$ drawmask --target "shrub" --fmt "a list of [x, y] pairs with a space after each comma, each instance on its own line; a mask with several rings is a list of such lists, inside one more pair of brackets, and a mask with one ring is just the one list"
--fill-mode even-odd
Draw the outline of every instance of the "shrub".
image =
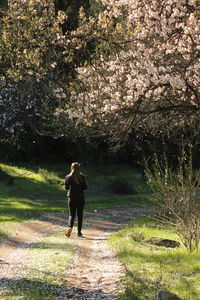
[[130, 195], [131, 194], [135, 194], [136, 192], [132, 184], [128, 183], [128, 182], [125, 178], [117, 177], [113, 179], [108, 179], [108, 182], [106, 186], [106, 190], [110, 191], [111, 192], [118, 194], [126, 194]]
[[146, 173], [148, 180], [148, 182], [152, 188], [154, 193], [154, 199], [156, 199], [158, 204], [158, 211], [155, 217], [159, 222], [173, 226], [185, 246], [190, 252], [198, 248], [200, 237], [200, 206], [199, 195], [200, 179], [199, 174], [195, 174], [192, 164], [192, 154], [186, 155], [184, 151], [179, 158], [179, 165], [176, 172], [170, 168], [166, 157], [162, 160], [155, 157], [153, 170], [146, 166]]

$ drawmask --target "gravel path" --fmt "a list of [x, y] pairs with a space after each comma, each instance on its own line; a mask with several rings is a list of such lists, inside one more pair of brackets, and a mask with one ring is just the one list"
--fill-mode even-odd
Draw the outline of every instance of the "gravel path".
[[[140, 215], [148, 213], [148, 210], [139, 208], [121, 208], [119, 209], [109, 209], [95, 213], [85, 213], [85, 218], [95, 219], [91, 226], [83, 231], [85, 237], [76, 239], [77, 251], [75, 257], [74, 262], [68, 271], [66, 278], [63, 282], [62, 287], [57, 290], [55, 298], [57, 300], [65, 299], [82, 300], [90, 300], [117, 299], [117, 295], [124, 290], [121, 281], [121, 276], [125, 275], [125, 270], [116, 257], [114, 253], [107, 243], [110, 234], [124, 226], [128, 222], [133, 220]], [[6, 240], [0, 247], [0, 267], [1, 271], [0, 286], [0, 290], [4, 288], [9, 280], [16, 280], [23, 275], [23, 266], [21, 269], [22, 262], [29, 245], [38, 241], [44, 236], [54, 232], [66, 226], [66, 215], [58, 216], [48, 216], [42, 220], [34, 221], [22, 224], [13, 236]]]

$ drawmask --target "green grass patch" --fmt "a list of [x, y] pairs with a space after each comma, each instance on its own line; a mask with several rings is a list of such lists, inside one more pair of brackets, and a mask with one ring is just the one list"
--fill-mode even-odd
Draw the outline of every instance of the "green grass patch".
[[130, 223], [126, 228], [124, 228], [111, 237], [110, 242], [117, 252], [118, 257], [126, 267], [127, 273], [124, 279], [126, 289], [125, 293], [121, 295], [120, 300], [131, 300], [138, 299], [142, 300], [151, 299], [155, 299], [157, 291], [160, 289], [165, 289], [174, 293], [183, 299], [188, 300], [198, 300], [200, 293], [200, 267], [199, 263], [200, 259], [200, 251], [196, 251], [192, 253], [187, 252], [184, 246], [174, 249], [155, 246], [145, 241], [152, 237], [157, 237], [179, 240], [178, 236], [172, 232], [170, 228], [163, 228], [157, 223], [147, 218], [142, 218]]
[[[60, 212], [66, 209], [67, 205], [66, 198], [66, 194], [63, 187], [59, 183], [48, 182], [47, 177], [48, 170], [45, 174], [41, 173], [40, 167], [34, 168], [22, 167], [0, 164], [0, 168], [9, 175], [14, 178], [14, 184], [11, 186], [7, 186], [4, 179], [0, 180], [0, 241], [12, 233], [15, 228], [19, 223], [30, 219], [34, 219], [38, 218], [44, 214], [49, 213]], [[52, 175], [57, 176], [51, 172], [48, 173], [50, 178]]]

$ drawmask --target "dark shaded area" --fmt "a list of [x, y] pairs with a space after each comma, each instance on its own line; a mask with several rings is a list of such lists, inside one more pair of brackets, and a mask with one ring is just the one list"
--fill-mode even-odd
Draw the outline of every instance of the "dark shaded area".
[[14, 183], [14, 177], [11, 176], [4, 171], [0, 168], [0, 182], [3, 181], [6, 186], [12, 186]]
[[[119, 149], [113, 151], [105, 137], [95, 137], [89, 140], [83, 137], [78, 137], [74, 140], [66, 137], [55, 138], [51, 136], [47, 136], [37, 135], [30, 132], [30, 134], [26, 135], [21, 139], [20, 144], [13, 144], [0, 142], [0, 158], [1, 162], [18, 162], [22, 161], [27, 162], [61, 162], [84, 161], [84, 163], [95, 164], [99, 164], [111, 162], [122, 164], [127, 163], [138, 167], [142, 169], [142, 166], [137, 163], [142, 162], [144, 157], [148, 158], [155, 154], [159, 155], [164, 152], [165, 152], [173, 163], [177, 165], [177, 157], [180, 148], [175, 144], [167, 142], [163, 145], [163, 141], [158, 138], [146, 138], [143, 140], [139, 140], [131, 136], [126, 144]], [[199, 147], [196, 147], [193, 153], [195, 164], [198, 164]]]
[[136, 194], [137, 192], [133, 185], [128, 182], [125, 178], [121, 177], [117, 177], [113, 179], [107, 179], [107, 183], [105, 189], [113, 193], [120, 194], [125, 194], [129, 195]]
[[54, 0], [55, 9], [56, 13], [57, 14], [59, 10], [64, 11], [67, 13], [68, 17], [66, 21], [62, 24], [62, 27], [63, 33], [66, 33], [66, 31], [70, 31], [74, 30], [78, 27], [79, 17], [79, 11], [82, 6], [87, 14], [90, 7], [90, 1], [88, 0], [72, 0], [74, 1], [68, 0]]
[[157, 246], [161, 246], [169, 248], [173, 248], [178, 247], [181, 245], [180, 242], [173, 240], [160, 238], [156, 237], [153, 237], [148, 240], [147, 241], [147, 242]]
[[10, 162], [21, 162], [19, 161], [27, 162], [62, 162], [83, 161], [87, 164], [87, 163], [101, 163], [108, 160], [112, 158], [109, 150], [109, 146], [102, 138], [98, 139], [94, 138], [93, 141], [88, 142], [83, 138], [77, 138], [74, 142], [72, 139], [64, 137], [62, 138], [55, 138], [48, 136], [32, 135], [34, 134], [25, 136], [21, 142], [20, 146], [8, 143], [0, 143], [0, 161], [5, 163]]
[[[0, 8], [7, 8], [8, 6], [8, 0], [0, 0]], [[0, 14], [0, 16], [1, 16], [1, 15]]]

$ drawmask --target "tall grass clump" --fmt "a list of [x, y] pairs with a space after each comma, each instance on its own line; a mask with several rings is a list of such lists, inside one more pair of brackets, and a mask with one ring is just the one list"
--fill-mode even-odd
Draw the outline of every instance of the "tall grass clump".
[[170, 165], [168, 160], [165, 154], [161, 159], [155, 156], [151, 165], [146, 163], [145, 171], [148, 183], [153, 191], [153, 196], [158, 204], [158, 211], [156, 215], [156, 219], [165, 224], [172, 226], [181, 239], [186, 248], [191, 252], [196, 249], [197, 249], [200, 241], [200, 180], [199, 173], [193, 167], [191, 151], [188, 155], [183, 149], [180, 156], [178, 159], [178, 166], [174, 169]]

